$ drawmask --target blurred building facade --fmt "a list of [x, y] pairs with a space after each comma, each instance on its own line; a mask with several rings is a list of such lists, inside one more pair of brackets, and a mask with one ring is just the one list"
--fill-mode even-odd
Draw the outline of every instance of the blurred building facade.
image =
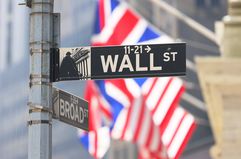
[[[1, 0], [0, 4], [0, 97], [1, 101], [0, 106], [0, 119], [1, 123], [0, 132], [0, 150], [1, 158], [8, 159], [27, 159], [27, 130], [28, 108], [27, 109], [28, 93], [29, 54], [28, 47], [28, 14], [29, 10], [24, 6], [18, 6], [19, 0]], [[164, 12], [155, 5], [146, 0], [125, 0], [130, 4], [145, 17], [156, 26], [160, 28], [172, 36], [180, 38], [187, 42], [187, 51], [188, 59], [193, 62], [194, 55], [219, 55], [218, 47], [216, 46], [196, 32], [192, 30], [169, 14]], [[61, 47], [74, 47], [84, 45], [89, 45], [94, 17], [96, 0], [73, 0], [69, 1], [65, 0], [55, 0], [55, 12], [61, 12]], [[76, 129], [63, 123], [53, 121], [53, 159], [62, 159], [91, 158], [81, 146], [77, 137]], [[181, 11], [213, 30], [214, 21], [219, 20], [225, 13], [226, 4], [224, 1], [208, 0], [204, 1], [198, 0], [185, 0], [181, 1], [173, 0], [167, 1], [181, 10]], [[200, 159], [209, 159], [208, 149], [212, 142], [212, 135], [209, 124], [204, 122], [204, 124], [199, 126], [190, 144], [183, 158], [187, 159], [191, 158]], [[114, 142], [113, 146], [108, 154], [106, 158], [114, 159], [121, 158], [136, 158], [136, 146], [129, 143], [122, 143]], [[203, 101], [200, 90], [195, 71], [188, 69], [187, 76], [184, 78], [187, 83], [187, 91], [200, 101]], [[62, 88], [79, 96], [83, 96], [84, 82], [78, 81], [73, 82], [65, 82], [56, 84], [56, 86]], [[206, 112], [195, 107], [191, 103], [186, 100], [182, 100], [181, 104], [196, 116], [204, 121], [208, 121]]]
[[28, 19], [27, 15], [28, 11], [17, 5], [19, 1], [20, 0], [1, 0], [0, 3], [0, 53], [0, 72], [4, 71], [6, 69], [12, 65], [16, 64], [23, 60], [26, 56], [27, 54], [26, 49], [27, 51], [27, 41], [28, 39], [26, 35], [28, 29], [28, 25], [26, 25], [28, 20]]
[[0, 3], [0, 100], [0, 117], [1, 123], [0, 132], [0, 148], [1, 158], [12, 159], [16, 158], [23, 159], [27, 158], [26, 150], [27, 146], [27, 129], [26, 122], [27, 118], [26, 114], [27, 110], [26, 106], [25, 101], [27, 101], [28, 90], [27, 83], [28, 71], [27, 58], [26, 60], [28, 54], [27, 50], [28, 36], [28, 22], [28, 11], [17, 5], [19, 1], [17, 0], [1, 0]]

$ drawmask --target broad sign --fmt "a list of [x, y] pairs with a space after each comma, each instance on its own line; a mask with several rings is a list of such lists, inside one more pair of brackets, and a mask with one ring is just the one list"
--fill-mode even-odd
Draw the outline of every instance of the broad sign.
[[165, 44], [143, 45], [114, 46], [102, 47], [90, 47], [68, 48], [52, 49], [51, 63], [51, 76], [53, 82], [58, 81], [68, 80], [89, 79], [96, 79], [119, 78], [142, 77], [172, 76], [178, 76], [185, 75], [186, 71], [186, 43], [174, 43], [172, 44]]
[[63, 90], [54, 89], [53, 94], [53, 117], [61, 121], [76, 127], [83, 129], [87, 131], [89, 130], [88, 125], [88, 120], [89, 116], [88, 109], [88, 102], [78, 97], [66, 92], [62, 91]]

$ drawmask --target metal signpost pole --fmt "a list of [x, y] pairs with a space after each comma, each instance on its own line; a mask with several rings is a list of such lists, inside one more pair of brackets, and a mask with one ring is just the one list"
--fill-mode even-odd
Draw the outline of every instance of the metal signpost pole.
[[27, 6], [31, 8], [30, 19], [30, 86], [29, 101], [28, 105], [29, 107], [28, 136], [28, 159], [51, 159], [52, 155], [52, 124], [51, 126], [52, 118], [52, 85], [50, 82], [49, 74], [50, 62], [49, 58], [50, 54], [50, 48], [53, 47], [53, 6], [54, 0], [26, 0]]

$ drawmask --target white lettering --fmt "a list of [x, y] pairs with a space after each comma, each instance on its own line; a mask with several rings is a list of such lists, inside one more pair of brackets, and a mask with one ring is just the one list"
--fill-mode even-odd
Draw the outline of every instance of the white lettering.
[[162, 70], [162, 67], [160, 66], [154, 66], [154, 54], [152, 53], [150, 53], [150, 69], [151, 71], [155, 71]]
[[115, 72], [116, 71], [117, 63], [119, 55], [115, 55], [114, 60], [114, 62], [111, 55], [109, 55], [108, 54], [107, 59], [106, 61], [104, 55], [101, 56], [101, 61], [103, 70], [105, 73], [108, 72], [108, 68], [110, 67], [112, 72]]
[[173, 61], [175, 61], [175, 57], [177, 54], [177, 52], [171, 52], [171, 53], [173, 57]]
[[76, 104], [78, 104], [78, 98], [74, 97], [76, 96], [71, 95], [71, 103]]
[[64, 106], [65, 108], [64, 104], [64, 100], [62, 99], [60, 99], [60, 113], [59, 111], [60, 115], [60, 116], [64, 116], [65, 114], [65, 110]]
[[84, 122], [84, 112], [82, 107], [80, 107], [79, 111], [79, 115], [80, 119], [79, 122], [82, 123]]
[[70, 107], [69, 109], [70, 105], [69, 107], [69, 102], [67, 101], [65, 101], [65, 117], [70, 118]]
[[88, 117], [88, 110], [86, 108], [84, 111], [84, 115], [87, 119]]
[[[176, 56], [178, 53], [176, 52], [170, 52], [172, 53], [167, 52], [165, 53], [164, 53], [163, 57], [164, 55], [164, 62], [168, 62], [172, 59], [173, 62], [174, 60], [175, 62]], [[172, 58], [170, 56], [172, 55]]]
[[136, 71], [146, 71], [149, 69], [146, 67], [141, 67], [140, 64], [140, 54], [136, 54]]
[[74, 115], [75, 113], [74, 118], [75, 121], [79, 121], [80, 119], [78, 111], [79, 113], [78, 109], [79, 110], [77, 105], [75, 105], [75, 111]]
[[60, 116], [63, 116], [69, 119], [80, 123], [84, 123], [85, 118], [88, 118], [88, 109], [85, 109], [76, 105], [73, 103], [69, 103], [69, 102], [62, 99], [60, 99]]
[[75, 116], [74, 104], [72, 102], [70, 105], [70, 116], [71, 120], [74, 120]]
[[164, 56], [164, 61], [166, 62], [170, 61], [169, 52], [165, 52], [163, 56]]
[[119, 72], [122, 72], [124, 68], [126, 68], [130, 70], [132, 73], [134, 70], [128, 55], [124, 55], [124, 56], [121, 63], [119, 70]]

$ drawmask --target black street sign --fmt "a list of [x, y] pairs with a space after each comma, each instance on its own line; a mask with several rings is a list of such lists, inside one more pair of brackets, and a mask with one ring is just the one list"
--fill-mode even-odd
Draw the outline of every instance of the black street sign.
[[54, 88], [53, 93], [53, 117], [63, 122], [79, 128], [83, 129], [87, 131], [89, 130], [88, 125], [89, 116], [88, 109], [88, 102], [78, 97], [71, 94], [58, 89]]
[[90, 47], [68, 48], [52, 49], [51, 56], [51, 78], [52, 82], [68, 80], [91, 79], [125, 78], [146, 77], [178, 76], [186, 75], [186, 43], [173, 43], [171, 44], [138, 45], [119, 46], [97, 47]]

